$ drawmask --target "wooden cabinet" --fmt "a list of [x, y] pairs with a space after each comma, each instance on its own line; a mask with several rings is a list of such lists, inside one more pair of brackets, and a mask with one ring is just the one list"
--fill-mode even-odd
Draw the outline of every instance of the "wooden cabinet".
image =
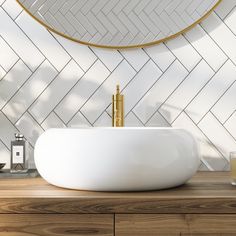
[[113, 236], [114, 229], [113, 226], [113, 215], [107, 214], [103, 214], [99, 215], [95, 214], [2, 214], [0, 217], [0, 235], [3, 236], [76, 236], [74, 235], [83, 236]]
[[166, 236], [164, 235], [173, 236], [178, 236], [182, 235], [195, 236], [201, 235], [203, 236], [207, 235], [208, 236], [213, 235], [211, 236], [232, 235], [230, 236], [236, 235], [236, 215], [230, 215], [226, 214], [222, 215], [206, 214], [142, 214], [120, 214], [116, 216], [115, 236], [128, 236], [132, 235], [139, 236]]
[[0, 179], [0, 236], [103, 236], [197, 236], [236, 236], [236, 187], [232, 186], [227, 172], [200, 172], [188, 183], [178, 188], [166, 190], [149, 192], [115, 193], [81, 191], [69, 190], [58, 188], [47, 183], [42, 178], [30, 179], [19, 179], [15, 180], [9, 179]]
[[2, 214], [0, 217], [0, 236], [76, 236], [74, 235], [83, 236], [201, 236], [236, 236], [236, 215], [224, 214], [217, 215], [211, 214], [117, 214], [113, 215], [109, 214]]

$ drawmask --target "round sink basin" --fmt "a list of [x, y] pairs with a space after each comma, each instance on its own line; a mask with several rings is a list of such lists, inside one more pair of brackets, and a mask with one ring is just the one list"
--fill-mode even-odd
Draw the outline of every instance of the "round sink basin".
[[183, 184], [191, 178], [196, 172], [199, 166], [200, 162], [198, 146], [192, 135], [183, 129], [169, 128], [130, 128], [105, 128], [49, 129], [39, 137], [35, 147], [35, 160], [36, 166], [40, 174], [45, 180], [54, 185], [61, 187], [81, 190], [104, 191], [142, 191], [163, 189], [178, 186]]

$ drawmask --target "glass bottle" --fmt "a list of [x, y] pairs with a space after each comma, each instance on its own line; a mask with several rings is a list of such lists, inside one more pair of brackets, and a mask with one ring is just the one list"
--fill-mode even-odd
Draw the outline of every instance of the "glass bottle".
[[28, 168], [28, 165], [26, 157], [26, 142], [23, 135], [19, 133], [16, 133], [15, 136], [15, 140], [11, 142], [11, 162], [10, 171], [13, 173], [18, 172], [16, 173], [23, 172], [27, 172]]

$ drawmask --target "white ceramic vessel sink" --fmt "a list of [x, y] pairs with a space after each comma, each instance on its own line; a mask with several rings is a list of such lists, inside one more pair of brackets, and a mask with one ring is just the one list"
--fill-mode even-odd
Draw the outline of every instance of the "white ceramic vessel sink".
[[173, 187], [183, 184], [193, 176], [197, 170], [200, 162], [198, 147], [194, 138], [186, 130], [171, 128], [81, 128], [77, 129], [52, 129], [48, 130], [39, 137], [35, 147], [35, 161], [37, 169], [43, 178], [50, 183], [57, 186], [67, 188], [84, 190], [105, 191], [137, 191], [154, 190]]

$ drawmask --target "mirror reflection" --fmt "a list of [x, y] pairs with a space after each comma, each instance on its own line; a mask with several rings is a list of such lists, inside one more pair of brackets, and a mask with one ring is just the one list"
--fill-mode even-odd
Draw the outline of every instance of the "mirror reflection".
[[46, 27], [70, 39], [84, 43], [98, 46], [113, 47], [130, 47], [140, 45], [150, 44], [154, 42], [166, 40], [185, 30], [192, 25], [200, 21], [206, 16], [219, 4], [219, 0], [163, 0], [90, 0], [42, 0], [17, 0], [25, 10]]

